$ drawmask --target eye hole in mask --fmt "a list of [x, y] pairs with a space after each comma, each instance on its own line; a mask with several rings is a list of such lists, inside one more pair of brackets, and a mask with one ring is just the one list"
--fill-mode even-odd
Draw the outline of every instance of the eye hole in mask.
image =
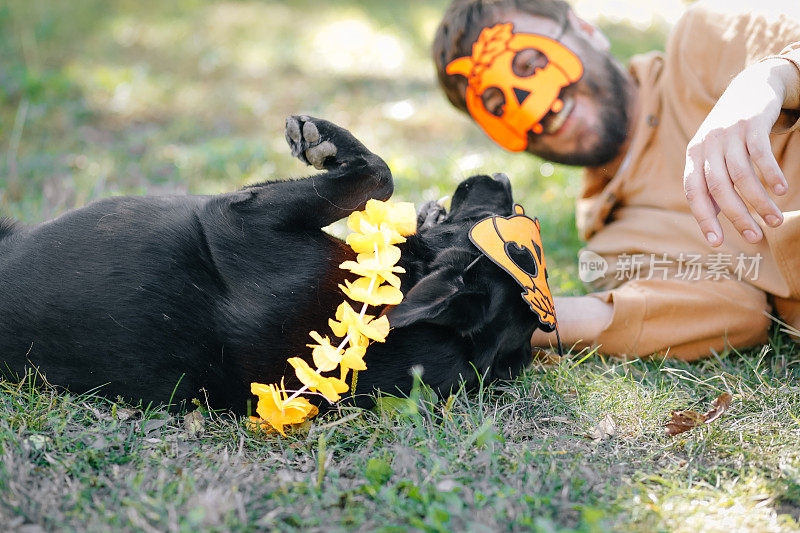
[[549, 62], [547, 58], [541, 51], [534, 49], [526, 49], [516, 53], [512, 63], [512, 69], [515, 75], [522, 78], [533, 76], [537, 71], [546, 67]]
[[503, 91], [496, 87], [490, 87], [485, 90], [481, 96], [482, 103], [485, 109], [494, 116], [500, 117], [504, 114], [505, 108], [505, 97]]
[[506, 242], [504, 248], [507, 256], [524, 272], [532, 278], [536, 278], [538, 275], [538, 266], [536, 261], [530, 250], [515, 242]]
[[459, 58], [448, 64], [445, 71], [450, 75], [460, 74], [467, 78], [466, 101], [468, 110], [474, 119], [495, 142], [511, 151], [524, 151], [528, 144], [528, 131], [538, 135], [543, 132], [542, 119], [550, 112], [558, 113], [565, 106], [559, 97], [563, 88], [576, 82], [583, 76], [583, 66], [577, 55], [556, 40], [538, 34], [513, 33], [513, 23], [501, 23], [483, 30], [473, 46], [472, 56]]

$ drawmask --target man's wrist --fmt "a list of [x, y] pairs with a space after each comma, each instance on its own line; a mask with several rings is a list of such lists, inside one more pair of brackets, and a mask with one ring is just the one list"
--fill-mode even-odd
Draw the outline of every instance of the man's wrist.
[[763, 69], [766, 75], [766, 81], [775, 91], [781, 101], [781, 105], [782, 109], [796, 110], [800, 109], [800, 66], [787, 56], [771, 56], [761, 60], [761, 61], [753, 66], [759, 69]]

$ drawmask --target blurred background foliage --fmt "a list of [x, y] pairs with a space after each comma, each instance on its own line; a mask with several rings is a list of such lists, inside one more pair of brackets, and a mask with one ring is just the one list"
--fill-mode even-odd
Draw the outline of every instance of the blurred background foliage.
[[[0, 4], [0, 214], [34, 223], [103, 196], [127, 194], [219, 193], [264, 179], [305, 175], [309, 172], [288, 155], [283, 136], [284, 117], [302, 112], [327, 118], [348, 128], [389, 163], [396, 177], [396, 197], [417, 202], [449, 195], [460, 180], [474, 173], [504, 171], [512, 178], [516, 199], [541, 220], [555, 293], [572, 294], [583, 291], [576, 277], [575, 255], [580, 245], [574, 225], [574, 200], [579, 190], [579, 171], [503, 151], [490, 142], [466, 117], [452, 109], [437, 89], [428, 46], [448, 0], [407, 0], [403, 2], [356, 0], [227, 1], [89, 0], [7, 0]], [[576, 9], [598, 23], [611, 39], [614, 51], [623, 61], [636, 53], [662, 48], [670, 23], [682, 10], [681, 0], [622, 1], [577, 0]]]

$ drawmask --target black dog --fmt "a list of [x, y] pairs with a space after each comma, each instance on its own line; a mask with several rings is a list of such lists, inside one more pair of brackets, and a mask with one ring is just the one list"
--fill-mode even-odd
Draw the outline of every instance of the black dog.
[[[189, 400], [205, 388], [212, 406], [244, 412], [251, 382], [278, 383], [285, 375], [287, 389], [300, 385], [286, 359], [296, 355], [310, 361], [309, 330], [327, 331], [327, 322], [343, 298], [338, 286], [348, 274], [337, 265], [355, 256], [347, 246], [319, 229], [363, 208], [369, 198], [388, 199], [394, 186], [388, 166], [345, 130], [329, 122], [308, 117], [288, 118], [286, 135], [294, 156], [327, 172], [300, 180], [268, 182], [219, 196], [153, 197], [120, 197], [101, 200], [45, 223], [29, 227], [0, 219], [0, 369], [20, 376], [26, 366], [36, 366], [53, 383], [80, 393], [100, 386], [101, 394], [159, 402]], [[417, 233], [401, 246], [405, 300], [387, 315], [393, 328], [385, 344], [373, 343], [364, 358], [369, 370], [359, 373], [355, 403], [369, 405], [373, 390], [407, 394], [412, 384], [411, 367], [423, 366], [425, 382], [444, 393], [465, 383], [474, 386], [482, 374], [490, 379], [514, 377], [531, 359], [530, 339], [537, 323], [513, 279], [486, 258], [473, 263], [480, 255], [466, 234], [474, 222], [491, 215], [512, 214], [511, 186], [505, 175], [471, 177], [458, 186], [448, 214], [433, 201], [421, 207]]]

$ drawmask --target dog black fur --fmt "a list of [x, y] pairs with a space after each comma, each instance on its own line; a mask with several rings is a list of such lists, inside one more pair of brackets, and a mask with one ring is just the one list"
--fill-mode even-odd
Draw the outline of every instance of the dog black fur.
[[[211, 406], [245, 412], [251, 382], [277, 383], [285, 376], [287, 389], [300, 385], [286, 359], [296, 355], [310, 361], [308, 330], [327, 331], [326, 323], [343, 297], [338, 287], [347, 274], [337, 266], [354, 255], [345, 244], [320, 229], [364, 207], [368, 198], [389, 199], [393, 190], [392, 175], [383, 160], [368, 150], [347, 131], [327, 121], [308, 117], [287, 118], [287, 139], [294, 155], [326, 172], [301, 180], [268, 182], [217, 196], [107, 198], [32, 227], [0, 219], [0, 366], [15, 376], [35, 365], [53, 383], [79, 393], [99, 387], [102, 394], [149, 402], [186, 401], [206, 390]], [[411, 367], [422, 366], [425, 382], [444, 393], [461, 385], [474, 386], [482, 374], [490, 379], [514, 377], [531, 359], [530, 341], [536, 322], [512, 279], [486, 258], [465, 270], [480, 254], [468, 240], [469, 227], [486, 216], [512, 214], [512, 190], [505, 175], [471, 177], [458, 185], [448, 214], [433, 201], [420, 208], [418, 232], [401, 245], [405, 301], [388, 312], [393, 329], [384, 343], [373, 343], [364, 359], [369, 369], [360, 373], [354, 402], [366, 407], [374, 390], [407, 394], [412, 386]]]

